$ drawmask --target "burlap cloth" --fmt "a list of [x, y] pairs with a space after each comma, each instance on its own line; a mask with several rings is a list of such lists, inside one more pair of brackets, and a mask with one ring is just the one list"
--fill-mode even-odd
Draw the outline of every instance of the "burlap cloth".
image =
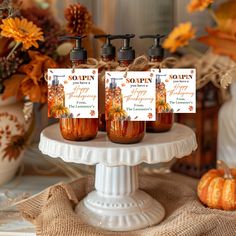
[[236, 235], [236, 211], [232, 212], [228, 212], [219, 210], [215, 210], [204, 207], [198, 200], [196, 193], [196, 180], [176, 174], [167, 174], [151, 176], [140, 176], [140, 188], [147, 192], [161, 203], [165, 207], [166, 213], [165, 219], [159, 225], [141, 230], [130, 232], [125, 232], [121, 233], [115, 232], [109, 232], [94, 228], [81, 222], [78, 216], [73, 211], [75, 204], [94, 188], [92, 177], [86, 177], [68, 184], [57, 185], [47, 189], [38, 195], [30, 198], [23, 202], [18, 206], [24, 217], [35, 225], [37, 235], [42, 236], [91, 236], [112, 235], [149, 236], [158, 235], [173, 236], [177, 235], [186, 236], [204, 235], [215, 236], [232, 236]]

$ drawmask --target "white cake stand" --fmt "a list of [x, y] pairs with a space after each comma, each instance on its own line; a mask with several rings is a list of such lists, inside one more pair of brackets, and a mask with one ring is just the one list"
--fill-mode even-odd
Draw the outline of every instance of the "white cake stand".
[[127, 231], [136, 230], [157, 224], [165, 217], [165, 211], [161, 204], [146, 193], [138, 188], [138, 165], [143, 162], [150, 164], [169, 161], [175, 157], [178, 158], [188, 155], [197, 148], [195, 133], [189, 128], [183, 125], [175, 124], [170, 132], [155, 134], [147, 133], [142, 142], [136, 144], [128, 145], [111, 143], [107, 138], [106, 133], [100, 132], [95, 140], [84, 142], [65, 141], [61, 136], [58, 124], [55, 124], [46, 128], [41, 134], [39, 149], [45, 154], [55, 158], [60, 157], [67, 162], [81, 163], [89, 165], [96, 165], [95, 184], [95, 190], [89, 193], [76, 207], [76, 211], [85, 222], [96, 227], [113, 231]]

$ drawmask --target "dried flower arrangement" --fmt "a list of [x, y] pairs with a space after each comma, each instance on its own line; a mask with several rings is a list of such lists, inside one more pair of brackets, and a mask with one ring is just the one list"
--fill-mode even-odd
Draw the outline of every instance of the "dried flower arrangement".
[[[225, 88], [231, 81], [234, 73], [236, 72], [236, 33], [235, 35], [236, 29], [236, 1], [232, 0], [228, 0], [221, 4], [215, 9], [213, 9], [215, 1], [213, 0], [191, 0], [187, 6], [187, 11], [191, 14], [195, 12], [207, 10], [212, 18], [215, 22], [215, 27], [211, 28], [207, 26], [206, 30], [208, 35], [201, 36], [198, 41], [209, 46], [210, 47], [210, 51], [203, 55], [195, 50], [196, 54], [193, 56], [188, 55], [182, 58], [179, 63], [179, 66], [194, 66], [198, 68], [197, 81], [197, 87], [200, 88], [210, 81], [216, 86]], [[190, 40], [196, 39], [196, 28], [192, 26], [192, 22], [185, 22], [187, 23], [182, 23], [173, 29], [163, 43], [163, 47], [167, 49], [171, 52], [176, 52], [178, 48], [189, 46]], [[192, 53], [193, 49], [194, 48], [190, 48]], [[222, 56], [226, 56], [223, 60]]]
[[7, 0], [3, 0], [0, 4], [0, 36], [1, 34], [0, 43], [1, 46], [0, 51], [0, 90], [3, 99], [17, 95], [18, 98], [27, 97], [33, 102], [46, 102], [47, 98], [47, 85], [45, 80], [44, 82], [43, 73], [49, 67], [56, 67], [57, 65], [55, 61], [50, 57], [52, 53], [49, 49], [46, 54], [42, 49], [45, 47], [44, 29], [43, 25], [39, 25], [37, 22], [33, 22], [25, 17], [21, 13], [21, 6], [19, 1]]
[[[0, 3], [0, 90], [3, 99], [13, 96], [20, 98], [27, 97], [33, 102], [45, 103], [47, 100], [47, 83], [44, 78], [44, 72], [49, 68], [57, 67], [61, 62], [65, 61], [65, 57], [73, 46], [70, 42], [60, 42], [58, 36], [65, 34], [78, 35], [104, 33], [104, 32], [92, 24], [92, 16], [86, 7], [78, 3], [71, 5], [65, 9], [64, 16], [68, 23], [65, 27], [59, 24], [53, 16], [50, 8], [40, 8], [40, 6], [31, 4], [25, 9], [19, 0], [1, 0]], [[88, 38], [85, 46], [89, 46]]]
[[[50, 68], [58, 67], [58, 65], [66, 62], [65, 57], [73, 46], [71, 42], [62, 42], [58, 40], [59, 36], [67, 34], [71, 35], [94, 34], [100, 33], [104, 34], [104, 32], [92, 24], [92, 16], [88, 9], [79, 3], [72, 5], [65, 9], [65, 17], [67, 21], [67, 25], [63, 26], [55, 19], [49, 5], [46, 8], [36, 4], [40, 1], [26, 1], [31, 4], [22, 4], [20, 0], [0, 0], [0, 97], [1, 101], [14, 96], [20, 100], [26, 98], [31, 102], [41, 103], [43, 104], [47, 102], [48, 93], [47, 82], [44, 77], [44, 73]], [[16, 115], [5, 112], [0, 113], [0, 120], [1, 124], [0, 131], [0, 155], [2, 155], [2, 160], [6, 159], [13, 161], [18, 159], [22, 150], [24, 149], [25, 143], [31, 134], [33, 126], [26, 130], [20, 127], [19, 121]], [[89, 48], [89, 42], [87, 39], [85, 47]]]

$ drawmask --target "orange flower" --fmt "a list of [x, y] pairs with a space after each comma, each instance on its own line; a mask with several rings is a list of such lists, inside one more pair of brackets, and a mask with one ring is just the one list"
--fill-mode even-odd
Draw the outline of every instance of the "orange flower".
[[163, 43], [163, 47], [170, 50], [170, 52], [174, 52], [180, 47], [182, 47], [188, 45], [189, 41], [195, 37], [195, 31], [197, 31], [193, 28], [191, 23], [189, 22], [185, 23], [182, 23], [178, 26], [173, 29], [173, 30], [165, 40]]
[[214, 53], [227, 56], [236, 61], [236, 1], [234, 0], [229, 0], [231, 1], [227, 1], [222, 4], [215, 10], [215, 14], [217, 18], [218, 22], [218, 27], [214, 28], [207, 28], [208, 35], [203, 36], [199, 38], [199, 41], [211, 47], [212, 47]]
[[0, 29], [2, 29], [1, 34], [2, 36], [7, 38], [11, 38], [18, 43], [22, 43], [24, 49], [28, 49], [32, 46], [38, 48], [38, 44], [37, 41], [44, 41], [43, 34], [40, 27], [39, 29], [36, 25], [29, 21], [24, 18], [23, 19], [17, 18], [7, 18], [9, 19], [4, 19], [2, 20], [2, 24], [0, 25]]
[[38, 52], [33, 51], [29, 51], [29, 55], [31, 59], [29, 63], [20, 67], [19, 72], [22, 74], [17, 74], [13, 76], [8, 80], [4, 81], [5, 89], [3, 95], [4, 99], [9, 97], [18, 94], [18, 97], [28, 96], [32, 102], [36, 102], [45, 103], [47, 100], [47, 83], [44, 79], [44, 74], [48, 68], [54, 68], [58, 66], [49, 56], [43, 55]]
[[198, 11], [202, 11], [206, 9], [208, 6], [209, 8], [209, 5], [213, 3], [213, 0], [193, 0], [187, 5], [187, 9], [189, 13], [195, 12]]

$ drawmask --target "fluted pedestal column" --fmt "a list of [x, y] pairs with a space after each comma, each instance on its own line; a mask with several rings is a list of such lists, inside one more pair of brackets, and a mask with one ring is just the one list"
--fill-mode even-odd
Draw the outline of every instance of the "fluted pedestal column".
[[127, 231], [139, 229], [154, 225], [160, 222], [164, 218], [165, 212], [163, 206], [146, 193], [138, 189], [138, 166], [129, 167], [129, 166], [108, 167], [101, 164], [96, 164], [95, 190], [87, 195], [79, 204], [76, 208], [76, 212], [78, 213], [82, 220], [91, 225], [108, 230], [115, 231]]

